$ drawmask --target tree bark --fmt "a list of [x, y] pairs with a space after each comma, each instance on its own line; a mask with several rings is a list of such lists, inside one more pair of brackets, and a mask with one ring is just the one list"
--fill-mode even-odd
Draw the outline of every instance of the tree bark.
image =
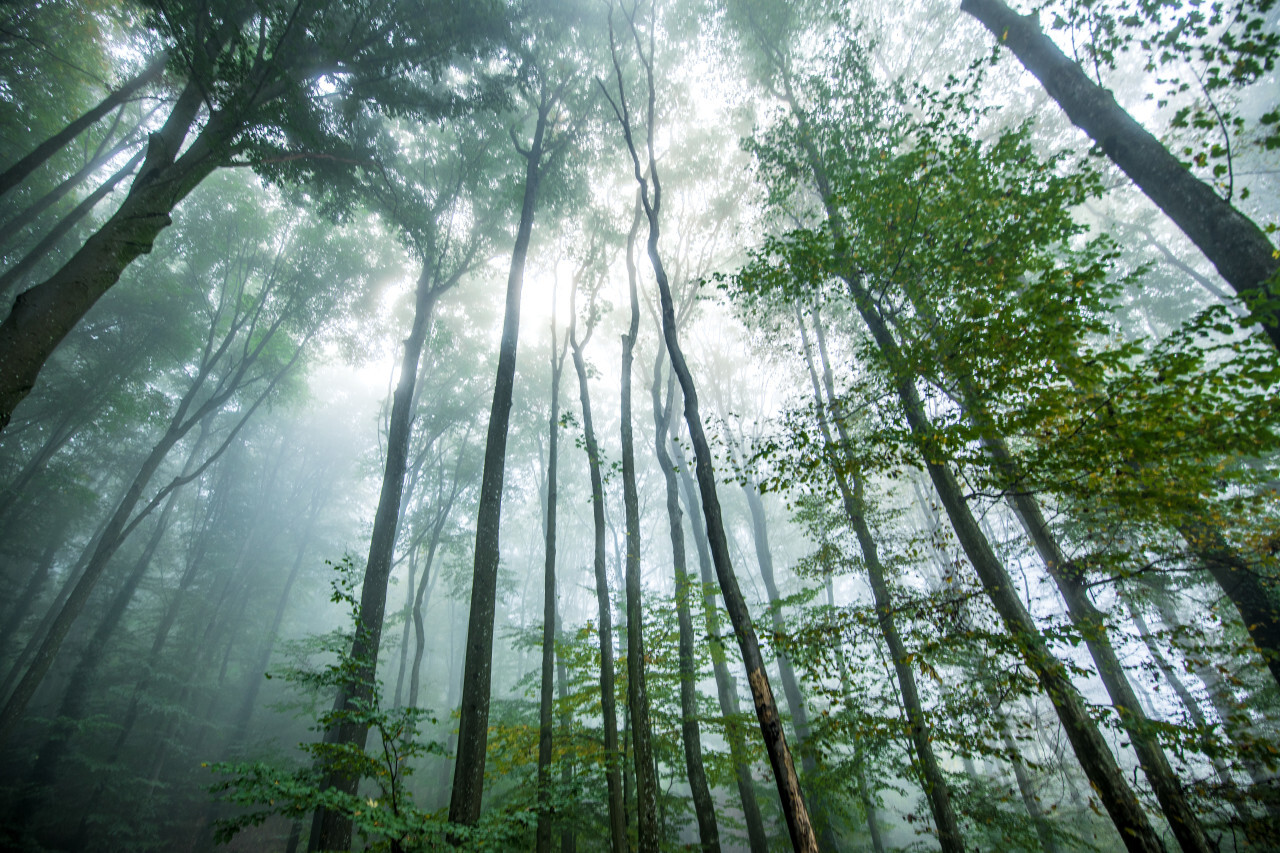
[[697, 497], [697, 488], [682, 449], [676, 437], [676, 427], [673, 423], [670, 439], [673, 459], [681, 481], [681, 495], [690, 520], [700, 567], [700, 581], [706, 591], [702, 599], [703, 617], [708, 637], [719, 706], [726, 723], [726, 740], [729, 745], [751, 853], [767, 853], [768, 843], [748, 758], [744, 733], [739, 723], [741, 716], [737, 687], [728, 667], [721, 630], [720, 616], [714, 590], [716, 582], [705, 527], [698, 522], [702, 516]]
[[109, 194], [126, 178], [132, 174], [142, 160], [144, 152], [140, 150], [123, 166], [91, 193], [70, 212], [12, 267], [0, 276], [0, 299], [4, 298], [13, 287], [17, 286], [29, 271], [52, 252], [60, 241]]
[[544, 142], [554, 98], [544, 90], [540, 102], [532, 142], [527, 152], [524, 193], [508, 281], [502, 336], [483, 467], [476, 536], [470, 612], [467, 635], [457, 756], [450, 803], [449, 821], [472, 826], [479, 820], [483, 792], [491, 682], [494, 617], [496, 602], [501, 506], [507, 436], [513, 392], [524, 268], [530, 241], [544, 152]]
[[588, 459], [592, 496], [594, 541], [593, 561], [601, 651], [600, 676], [609, 824], [613, 853], [624, 853], [629, 849], [616, 712], [612, 616], [606, 568], [606, 532], [603, 485], [599, 450], [594, 431], [586, 366], [582, 353], [594, 329], [591, 324], [582, 342], [576, 339], [576, 315], [571, 321], [570, 341], [574, 366], [578, 378], [585, 449]]
[[[962, 0], [960, 8], [975, 18], [1016, 55], [1078, 127], [1085, 131], [1120, 169], [1194, 242], [1244, 301], [1275, 299], [1269, 281], [1280, 267], [1274, 247], [1260, 228], [1195, 176], [1154, 137], [1119, 106], [1111, 92], [1092, 82], [1078, 64], [1065, 56], [1040, 28], [1037, 15], [1020, 16], [1000, 0]], [[1273, 345], [1280, 348], [1280, 326], [1272, 308], [1263, 305], [1264, 328]]]
[[640, 555], [639, 514], [635, 467], [631, 396], [634, 349], [638, 334], [640, 312], [634, 246], [640, 221], [638, 208], [627, 242], [626, 260], [630, 300], [630, 326], [622, 341], [621, 392], [621, 436], [626, 548], [626, 579], [628, 697], [635, 767], [638, 845], [640, 853], [658, 853], [660, 838], [657, 810], [658, 791], [653, 752], [649, 701], [646, 682]]
[[[340, 686], [333, 710], [343, 712], [371, 704], [376, 682], [376, 669], [406, 472], [413, 419], [413, 403], [420, 358], [438, 291], [435, 286], [438, 270], [426, 258], [417, 282], [414, 317], [409, 336], [405, 341], [398, 382], [393, 397], [387, 443], [387, 456], [362, 587], [351, 653], [356, 669], [350, 681]], [[308, 850], [349, 849], [352, 836], [352, 819], [339, 811], [320, 808], [314, 815]], [[325, 737], [330, 742], [363, 750], [367, 740], [368, 726], [343, 713], [342, 722]], [[337, 770], [327, 770], [323, 787], [354, 795], [360, 778]]]
[[536, 835], [536, 853], [551, 853], [553, 838], [553, 816], [550, 809], [551, 766], [553, 757], [553, 699], [556, 655], [555, 648], [557, 623], [556, 572], [556, 523], [560, 386], [567, 344], [557, 350], [556, 326], [554, 308], [555, 298], [553, 293], [553, 313], [551, 327], [551, 399], [548, 426], [549, 437], [546, 492], [543, 630], [539, 714], [538, 793], [539, 808]]
[[[908, 731], [920, 770], [921, 784], [929, 804], [943, 853], [964, 853], [964, 840], [950, 797], [950, 791], [932, 747], [933, 736], [920, 699], [909, 656], [896, 625], [894, 601], [878, 556], [878, 547], [865, 516], [864, 486], [837, 401], [820, 319], [815, 308], [815, 324], [822, 364], [822, 383], [816, 367], [803, 316], [796, 305], [796, 317], [812, 386], [819, 427], [848, 521], [859, 543], [873, 596], [878, 627], [889, 651], [908, 723]], [[839, 440], [837, 445], [827, 415], [828, 410], [832, 412]], [[846, 471], [854, 472], [852, 485]]]
[[666, 438], [670, 425], [674, 391], [673, 382], [669, 382], [666, 405], [660, 400], [662, 354], [661, 350], [654, 366], [651, 394], [655, 427], [655, 450], [659, 467], [663, 473], [666, 490], [666, 502], [672, 547], [679, 640], [678, 651], [680, 681], [681, 731], [687, 776], [697, 822], [701, 849], [706, 853], [720, 853], [720, 841], [714, 803], [706, 777], [697, 711], [697, 673], [695, 668], [693, 628], [689, 600], [691, 581], [687, 571], [682, 515], [679, 504], [679, 488], [674, 464], [666, 448]]
[[53, 276], [19, 295], [6, 319], [0, 325], [0, 432], [7, 426], [14, 408], [29, 393], [41, 368], [53, 350], [106, 291], [116, 283], [125, 268], [141, 254], [149, 252], [158, 234], [171, 223], [170, 215], [174, 207], [220, 164], [234, 127], [215, 115], [183, 152], [182, 144], [193, 125], [203, 99], [199, 87], [191, 82], [181, 94], [162, 129], [151, 135], [139, 174], [117, 212]]

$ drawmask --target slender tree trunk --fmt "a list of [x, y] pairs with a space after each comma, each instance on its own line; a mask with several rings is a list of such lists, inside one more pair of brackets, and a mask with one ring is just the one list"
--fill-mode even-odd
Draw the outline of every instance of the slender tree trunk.
[[[340, 686], [334, 707], [338, 713], [369, 705], [374, 699], [376, 670], [404, 484], [413, 420], [413, 402], [420, 359], [435, 302], [440, 294], [435, 286], [438, 270], [426, 259], [417, 283], [414, 320], [405, 343], [397, 386], [393, 396], [383, 480], [371, 538], [351, 652], [356, 669], [350, 680]], [[321, 808], [315, 812], [308, 850], [348, 849], [351, 845], [352, 819], [339, 811]], [[343, 713], [341, 724], [326, 734], [326, 741], [364, 750], [369, 726]], [[360, 778], [339, 769], [327, 769], [324, 787], [354, 795]]]
[[470, 612], [468, 624], [458, 748], [449, 812], [450, 822], [473, 826], [479, 820], [484, 784], [491, 680], [494, 619], [496, 603], [501, 505], [507, 435], [512, 400], [524, 269], [532, 229], [549, 115], [555, 99], [544, 90], [539, 106], [533, 139], [528, 151], [521, 151], [526, 160], [525, 184], [520, 218], [508, 281], [502, 337], [484, 460], [477, 526]]
[[17, 599], [12, 605], [0, 630], [0, 653], [7, 649], [9, 642], [29, 615], [35, 601], [47, 582], [56, 555], [63, 544], [63, 535], [71, 520], [70, 515], [62, 514], [47, 535], [46, 542], [35, 568]]
[[161, 52], [137, 75], [123, 83], [92, 108], [71, 122], [0, 174], [0, 196], [5, 195], [56, 153], [66, 147], [80, 134], [127, 100], [144, 87], [160, 77], [168, 59], [167, 53]]
[[708, 637], [719, 706], [726, 721], [726, 739], [729, 745], [751, 853], [767, 853], [768, 842], [747, 755], [747, 747], [741, 723], [742, 712], [740, 708], [737, 687], [729, 670], [721, 630], [720, 615], [713, 589], [716, 582], [705, 529], [699, 522], [702, 515], [697, 498], [697, 488], [682, 450], [676, 437], [674, 423], [670, 438], [673, 458], [681, 480], [681, 495], [690, 518], [700, 570], [700, 581], [706, 591], [702, 599], [704, 623]]
[[[567, 668], [563, 656], [558, 655], [556, 659], [557, 677], [557, 694], [563, 709], [560, 720], [561, 738], [564, 743], [572, 743], [572, 713], [568, 708], [568, 695], [569, 689]], [[569, 819], [561, 820], [560, 841], [560, 853], [577, 853], [576, 836], [572, 815]], [[561, 767], [561, 786], [563, 791], [570, 791], [573, 783], [574, 768], [570, 753], [565, 755]], [[558, 613], [556, 617], [557, 634], [563, 637], [563, 630]]]
[[[866, 519], [863, 481], [838, 405], [820, 317], [815, 309], [815, 326], [822, 363], [822, 384], [816, 367], [803, 316], [797, 305], [796, 317], [811, 381], [820, 431], [848, 520], [859, 543], [873, 596], [878, 627], [889, 651], [907, 719], [909, 734], [920, 770], [921, 784], [929, 803], [943, 853], [963, 853], [964, 841], [950, 797], [949, 788], [932, 747], [933, 736], [919, 696], [911, 661], [896, 625], [894, 601], [878, 556], [878, 547]], [[831, 430], [826, 411], [832, 412], [839, 437], [839, 446]], [[853, 472], [853, 484], [848, 475]]]
[[707, 780], [703, 762], [701, 738], [697, 712], [697, 672], [695, 667], [693, 628], [689, 600], [691, 581], [687, 571], [682, 515], [679, 504], [679, 488], [674, 464], [666, 448], [666, 437], [670, 426], [674, 390], [673, 381], [668, 384], [667, 403], [663, 406], [660, 395], [662, 356], [661, 350], [654, 366], [651, 394], [655, 427], [655, 450], [659, 467], [663, 473], [666, 490], [666, 501], [672, 547], [679, 639], [678, 652], [680, 683], [681, 729], [687, 776], [698, 826], [700, 846], [704, 853], [720, 853], [720, 841], [714, 803]]
[[557, 623], [556, 578], [556, 521], [560, 385], [567, 345], [557, 350], [556, 326], [554, 309], [555, 297], [553, 292], [553, 313], [551, 327], [551, 401], [548, 421], [549, 439], [546, 495], [543, 629], [539, 713], [538, 792], [539, 805], [536, 838], [536, 853], [551, 853], [553, 838], [553, 816], [550, 809], [551, 764], [553, 757], [553, 698], [556, 654], [555, 649]]
[[[1267, 283], [1280, 266], [1273, 246], [1260, 228], [1205, 183], [1197, 179], [1168, 149], [1119, 106], [1111, 92], [1092, 82], [1078, 64], [1065, 56], [1039, 26], [1038, 15], [1020, 16], [1000, 0], [962, 0], [960, 8], [981, 22], [1001, 44], [1007, 46], [1039, 81], [1076, 126], [1084, 130], [1157, 206], [1161, 208], [1201, 250], [1238, 294], [1247, 300], [1274, 298]], [[1274, 346], [1280, 347], [1280, 326], [1271, 309], [1264, 307], [1264, 327]]]
[[570, 339], [573, 360], [579, 384], [585, 450], [588, 458], [592, 497], [594, 542], [593, 561], [601, 651], [600, 676], [609, 824], [613, 853], [625, 853], [629, 849], [616, 712], [612, 614], [606, 567], [606, 530], [602, 471], [598, 447], [593, 426], [587, 371], [582, 351], [591, 335], [591, 326], [586, 336], [580, 343], [571, 329]]
[[635, 238], [640, 222], [638, 209], [627, 243], [627, 265], [630, 300], [630, 326], [622, 341], [621, 398], [621, 436], [626, 545], [626, 584], [628, 692], [636, 782], [638, 846], [641, 853], [658, 853], [660, 838], [657, 810], [658, 791], [653, 752], [649, 700], [646, 682], [641, 579], [639, 517], [635, 467], [631, 396], [634, 349], [638, 334], [640, 311], [634, 250]]

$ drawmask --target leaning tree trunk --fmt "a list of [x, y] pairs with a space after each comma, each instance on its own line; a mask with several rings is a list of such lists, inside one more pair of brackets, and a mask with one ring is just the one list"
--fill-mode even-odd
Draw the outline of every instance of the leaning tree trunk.
[[761, 654], [757, 635], [733, 568], [716, 488], [716, 476], [708, 442], [702, 425], [695, 384], [680, 347], [671, 287], [658, 249], [662, 195], [653, 142], [656, 93], [653, 69], [653, 36], [656, 25], [650, 31], [649, 56], [645, 57], [633, 15], [628, 18], [645, 72], [648, 96], [647, 113], [647, 176], [639, 157], [627, 109], [623, 76], [610, 19], [610, 39], [619, 100], [615, 101], [599, 80], [618, 120], [632, 164], [648, 226], [647, 251], [658, 287], [664, 343], [684, 397], [684, 413], [695, 455], [696, 470], [712, 558], [726, 606], [743, 659], [766, 751], [770, 760], [793, 847], [802, 853], [817, 853], [817, 842]]
[[634, 244], [640, 221], [637, 214], [628, 238], [626, 259], [630, 300], [630, 326], [622, 341], [621, 392], [621, 437], [626, 547], [625, 572], [627, 631], [628, 702], [633, 745], [636, 788], [638, 847], [641, 853], [658, 853], [660, 838], [657, 810], [658, 788], [653, 754], [649, 700], [646, 683], [640, 555], [639, 514], [635, 467], [631, 396], [634, 353], [639, 324], [639, 304]]
[[[941, 848], [946, 853], [963, 853], [965, 842], [951, 801], [949, 788], [932, 747], [933, 735], [920, 698], [909, 654], [898, 630], [895, 617], [896, 607], [878, 556], [878, 546], [866, 520], [863, 481], [837, 401], [819, 317], [814, 318], [819, 339], [823, 381], [821, 385], [802, 313], [797, 305], [795, 310], [804, 354], [810, 377], [819, 426], [828, 460], [834, 474], [847, 519], [859, 543], [873, 596], [878, 627], [889, 651], [907, 719], [909, 735], [919, 763], [922, 787], [929, 802]], [[827, 411], [832, 412], [839, 437], [838, 446], [830, 426]], [[850, 484], [847, 472], [852, 472], [854, 481]]]
[[686, 552], [677, 478], [674, 464], [666, 448], [666, 437], [671, 421], [673, 386], [669, 383], [666, 406], [660, 399], [662, 352], [654, 365], [651, 393], [655, 426], [655, 450], [659, 467], [663, 473], [666, 490], [666, 500], [672, 548], [679, 638], [678, 655], [680, 682], [681, 730], [687, 775], [698, 826], [700, 846], [704, 853], [720, 853], [720, 843], [714, 803], [707, 780], [703, 762], [701, 738], [697, 712], [697, 674], [694, 657], [694, 637], [689, 601], [691, 582], [686, 565]]
[[536, 835], [536, 853], [551, 853], [553, 838], [553, 821], [550, 806], [551, 765], [553, 756], [553, 705], [557, 603], [556, 596], [556, 521], [560, 384], [567, 345], [557, 351], [553, 293], [553, 314], [551, 326], [551, 367], [552, 371], [550, 412], [548, 420], [549, 439], [546, 496], [543, 629], [539, 712], [538, 789], [538, 813]]
[[[355, 669], [339, 687], [334, 707], [341, 722], [325, 734], [325, 741], [362, 751], [367, 741], [368, 724], [350, 711], [371, 705], [376, 684], [376, 669], [406, 471], [413, 420], [413, 406], [419, 363], [437, 293], [433, 264], [425, 259], [416, 287], [414, 320], [405, 343], [388, 429], [387, 454], [380, 495], [373, 526], [351, 649]], [[315, 811], [308, 850], [349, 849], [352, 836], [352, 819], [338, 810], [320, 808]], [[326, 768], [322, 785], [348, 795], [355, 795], [360, 777], [339, 768]]]
[[[977, 19], [1033, 73], [1074, 124], [1086, 132], [1124, 173], [1196, 244], [1223, 277], [1246, 302], [1273, 298], [1268, 282], [1280, 267], [1274, 248], [1262, 230], [1209, 186], [1195, 177], [1167, 148], [1120, 107], [1111, 92], [1090, 81], [1079, 65], [1063, 54], [1039, 26], [1038, 15], [1020, 16], [1000, 0], [962, 0], [960, 8]], [[1264, 327], [1274, 346], [1280, 348], [1280, 326], [1270, 307], [1263, 305]]]
[[171, 223], [171, 211], [221, 162], [236, 127], [220, 114], [215, 114], [187, 148], [182, 147], [203, 102], [203, 91], [192, 82], [179, 96], [164, 126], [150, 137], [140, 171], [123, 203], [113, 216], [50, 278], [20, 294], [0, 327], [0, 432], [8, 423], [15, 407], [31, 390], [41, 369], [53, 350], [106, 291], [116, 283], [125, 268], [141, 254], [149, 252], [158, 234]]
[[[1184, 853], [1210, 853], [1210, 844], [1195, 812], [1190, 805], [1160, 743], [1152, 721], [1146, 717], [1107, 632], [1105, 617], [1089, 598], [1083, 572], [1065, 557], [1056, 538], [1050, 530], [1036, 498], [1024, 490], [1012, 488], [1010, 500], [1027, 534], [1065, 602], [1071, 622], [1079, 629], [1114, 708], [1174, 834]], [[970, 400], [970, 412], [974, 414], [989, 453], [1005, 484], [1015, 484], [1020, 480], [1015, 464], [1003, 440], [991, 434], [975, 404]]]
[[700, 581], [706, 591], [702, 599], [704, 624], [708, 638], [719, 706], [726, 723], [725, 739], [728, 743], [751, 853], [767, 853], [768, 843], [748, 758], [744, 732], [738, 722], [741, 716], [737, 687], [729, 670], [721, 630], [720, 614], [713, 589], [716, 582], [705, 527], [698, 522], [702, 515], [697, 500], [697, 487], [682, 449], [677, 439], [674, 424], [670, 438], [673, 458], [681, 480], [681, 492], [690, 520], [700, 567]]
[[539, 108], [532, 142], [528, 151], [520, 150], [526, 161], [524, 194], [507, 286], [505, 312], [483, 468], [477, 524], [470, 611], [467, 633], [457, 753], [448, 820], [457, 824], [474, 825], [480, 817], [486, 759], [492, 663], [493, 632], [496, 603], [501, 507], [508, 427], [512, 405], [524, 269], [530, 241], [544, 152], [544, 140], [554, 99], [544, 92]]
[[60, 241], [126, 178], [130, 176], [142, 161], [144, 152], [139, 150], [132, 158], [91, 193], [66, 215], [32, 248], [15, 264], [0, 277], [0, 299], [4, 298], [37, 264], [52, 253]]
[[[1033, 619], [1018, 596], [1006, 570], [976, 522], [958, 480], [948, 464], [900, 350], [855, 267], [840, 273], [854, 306], [887, 363], [890, 381], [903, 409], [910, 431], [920, 448], [925, 466], [959, 541], [994, 606], [1028, 666], [1052, 702], [1081, 765], [1130, 853], [1163, 853], [1164, 846], [1128, 783], [1062, 662], [1054, 657]], [[828, 224], [839, 242], [844, 240], [844, 222], [834, 203], [830, 183], [804, 111], [800, 107], [788, 79], [784, 77], [785, 95], [800, 131], [800, 143], [826, 211]]]

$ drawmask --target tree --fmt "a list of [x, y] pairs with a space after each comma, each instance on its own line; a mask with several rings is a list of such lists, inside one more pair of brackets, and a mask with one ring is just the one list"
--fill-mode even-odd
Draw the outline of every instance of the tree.
[[[28, 394], [49, 354], [135, 258], [149, 251], [157, 235], [170, 224], [173, 208], [218, 167], [247, 162], [269, 178], [299, 181], [316, 174], [316, 161], [360, 163], [363, 155], [348, 144], [342, 114], [332, 111], [335, 102], [386, 109], [422, 108], [437, 114], [453, 105], [452, 93], [436, 86], [451, 59], [472, 54], [493, 35], [500, 21], [491, 8], [468, 4], [464, 15], [428, 2], [416, 10], [367, 8], [349, 18], [341, 4], [296, 3], [291, 7], [258, 12], [249, 3], [163, 5], [155, 10], [159, 30], [178, 47], [175, 59], [186, 81], [162, 127], [151, 135], [139, 173], [118, 210], [54, 275], [20, 294], [0, 330], [0, 431], [8, 424], [15, 406]], [[342, 99], [318, 97], [315, 82], [322, 78], [342, 92]], [[300, 147], [279, 146], [279, 140], [306, 140]], [[209, 116], [202, 127], [197, 123], [205, 107]]]
[[[1000, 0], [963, 0], [960, 8], [978, 20], [1034, 74], [1077, 126], [1084, 130], [1117, 166], [1196, 244], [1240, 297], [1256, 311], [1272, 344], [1280, 350], [1280, 329], [1271, 304], [1275, 274], [1280, 267], [1275, 248], [1261, 229], [1205, 183], [1194, 177], [1186, 166], [1117, 104], [1113, 94], [1094, 82], [1041, 31], [1036, 15], [1019, 16]], [[1274, 57], [1266, 57], [1266, 68], [1274, 64]]]

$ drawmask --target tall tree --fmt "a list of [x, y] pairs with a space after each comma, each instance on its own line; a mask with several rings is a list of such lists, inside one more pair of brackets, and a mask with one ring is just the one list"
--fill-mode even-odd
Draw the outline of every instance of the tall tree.
[[[500, 20], [492, 6], [469, 4], [457, 15], [450, 3], [427, 0], [411, 11], [400, 4], [375, 3], [350, 16], [343, 4], [295, 2], [267, 13], [239, 0], [213, 4], [158, 4], [154, 16], [162, 35], [179, 45], [173, 64], [186, 80], [161, 128], [150, 136], [140, 170], [119, 208], [54, 275], [20, 294], [0, 328], [0, 431], [8, 424], [14, 408], [29, 392], [54, 348], [140, 254], [149, 252], [158, 234], [170, 224], [172, 209], [217, 168], [238, 163], [252, 164], [268, 177], [298, 181], [314, 176], [320, 164], [369, 165], [364, 152], [352, 150], [347, 116], [360, 113], [341, 104], [400, 109], [409, 104], [436, 114], [454, 106], [453, 93], [438, 85], [443, 65], [472, 53], [493, 36]], [[198, 124], [206, 106], [207, 121]]]
[[[1273, 307], [1275, 275], [1280, 266], [1276, 250], [1261, 228], [1218, 194], [1213, 187], [1197, 179], [1161, 142], [1119, 106], [1111, 92], [1096, 83], [1041, 30], [1036, 12], [1025, 16], [1016, 13], [1000, 0], [962, 0], [960, 8], [982, 23], [1001, 44], [1009, 48], [1046, 89], [1075, 125], [1084, 130], [1117, 166], [1195, 243], [1239, 296], [1259, 311], [1263, 327], [1275, 347], [1280, 348], [1280, 325]], [[1266, 61], [1267, 67], [1274, 63], [1274, 56]], [[1268, 46], [1274, 55], [1275, 43]]]
[[738, 639], [766, 749], [772, 765], [792, 843], [797, 851], [817, 851], [817, 844], [760, 651], [759, 644], [749, 612], [732, 567], [716, 488], [714, 468], [699, 411], [696, 388], [679, 344], [671, 289], [658, 249], [660, 231], [661, 187], [654, 146], [656, 94], [653, 47], [657, 21], [650, 21], [648, 55], [636, 21], [637, 7], [625, 15], [643, 73], [647, 91], [646, 128], [647, 168], [642, 166], [631, 125], [624, 75], [615, 39], [610, 5], [610, 43], [616, 82], [616, 100], [602, 81], [597, 81], [608, 99], [624, 136], [648, 225], [647, 250], [659, 289], [664, 343], [683, 392], [685, 417], [697, 461], [697, 472], [710, 547], [724, 600]]
[[564, 91], [570, 80], [568, 75], [558, 82], [549, 79], [542, 69], [533, 69], [534, 83], [525, 93], [535, 113], [531, 142], [527, 148], [513, 138], [518, 151], [525, 160], [524, 191], [508, 280], [500, 351], [487, 436], [477, 524], [475, 556], [463, 682], [463, 691], [457, 755], [449, 813], [451, 822], [473, 826], [479, 818], [484, 784], [492, 663], [493, 622], [496, 603], [502, 493], [508, 425], [511, 412], [520, 311], [520, 299], [539, 188], [549, 161], [562, 151], [569, 138], [557, 130]]

